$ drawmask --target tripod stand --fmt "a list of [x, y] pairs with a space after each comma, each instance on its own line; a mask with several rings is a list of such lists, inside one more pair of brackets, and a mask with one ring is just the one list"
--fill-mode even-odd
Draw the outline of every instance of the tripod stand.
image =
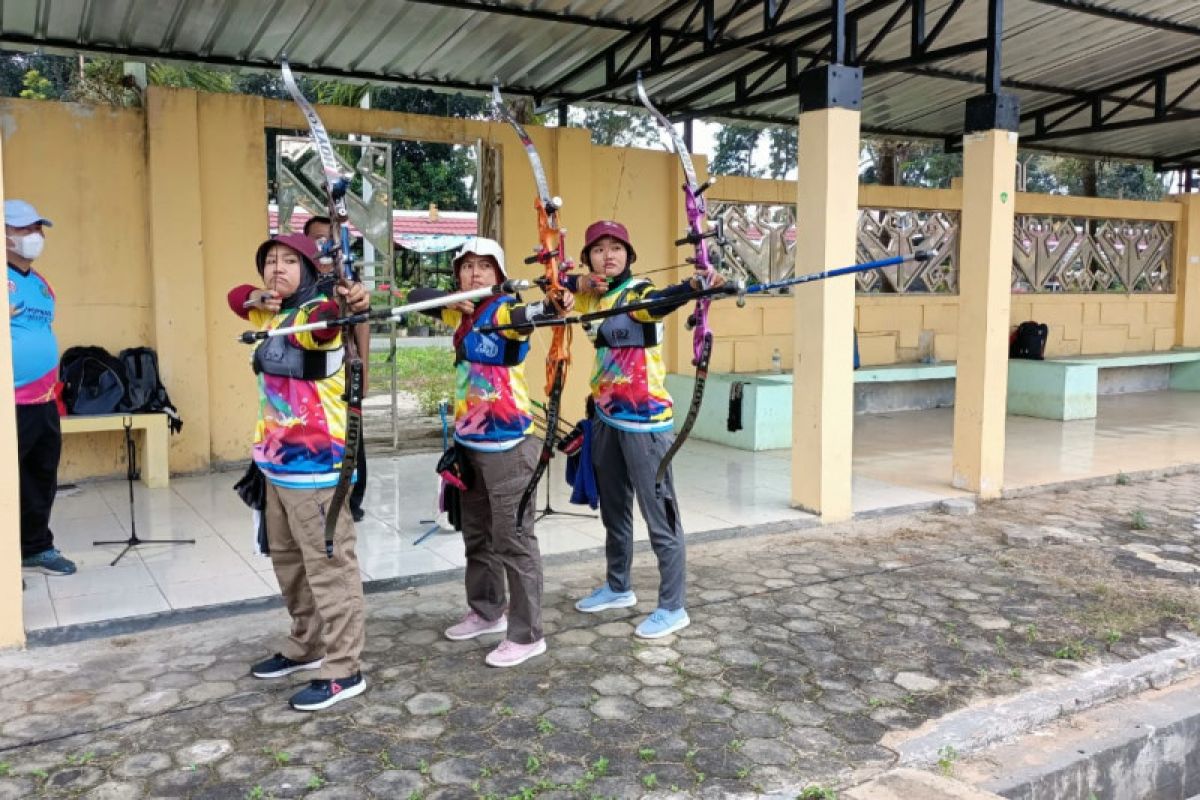
[[535, 518], [535, 522], [552, 515], [595, 519], [598, 515], [590, 513], [584, 513], [565, 511], [559, 511], [552, 508], [550, 496], [551, 492], [550, 486], [551, 482], [549, 474], [545, 475], [546, 497], [546, 503], [544, 507], [538, 511]]
[[124, 416], [123, 421], [125, 436], [127, 463], [127, 478], [129, 490], [130, 516], [130, 536], [127, 540], [94, 541], [92, 546], [117, 545], [126, 545], [120, 553], [109, 565], [114, 567], [132, 548], [144, 544], [195, 544], [195, 539], [141, 539], [137, 536], [134, 503], [134, 481], [138, 476], [136, 457], [136, 450], [132, 434], [132, 417]]

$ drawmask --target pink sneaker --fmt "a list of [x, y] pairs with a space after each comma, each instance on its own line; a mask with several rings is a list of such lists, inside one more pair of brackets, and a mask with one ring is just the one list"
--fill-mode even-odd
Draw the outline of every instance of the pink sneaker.
[[507, 629], [507, 618], [504, 613], [496, 621], [487, 621], [474, 610], [470, 610], [459, 623], [445, 630], [444, 634], [448, 639], [457, 641], [471, 639], [482, 635], [494, 633], [504, 633]]
[[544, 638], [529, 644], [516, 643], [506, 639], [485, 657], [485, 663], [494, 667], [510, 667], [518, 665], [531, 658], [545, 653], [547, 648]]

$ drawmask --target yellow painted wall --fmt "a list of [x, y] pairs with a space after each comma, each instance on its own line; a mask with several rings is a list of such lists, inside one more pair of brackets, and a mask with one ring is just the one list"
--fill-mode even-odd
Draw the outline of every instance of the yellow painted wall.
[[1180, 204], [1182, 217], [1181, 232], [1177, 239], [1175, 256], [1177, 265], [1176, 288], [1179, 300], [1176, 306], [1176, 346], [1193, 348], [1200, 347], [1200, 201], [1200, 195], [1180, 195], [1175, 198]]
[[[45, 101], [5, 99], [0, 100], [0, 132], [3, 136], [5, 193], [7, 197], [28, 199], [55, 224], [47, 232], [47, 247], [35, 266], [53, 285], [58, 303], [55, 327], [61, 349], [84, 344], [100, 345], [115, 353], [124, 347], [155, 344], [150, 264], [146, 240], [147, 201], [144, 118], [140, 110], [122, 110]], [[123, 473], [124, 448], [121, 433], [68, 436], [59, 477], [65, 481], [88, 475]]]
[[[293, 103], [233, 95], [215, 95], [151, 87], [144, 109], [119, 110], [49, 102], [0, 99], [6, 185], [10, 197], [27, 197], [56, 222], [39, 265], [60, 297], [57, 329], [61, 346], [96, 343], [114, 352], [136, 344], [158, 347], [165, 382], [185, 421], [184, 433], [171, 439], [172, 472], [199, 470], [246, 458], [257, 405], [247, 349], [234, 340], [244, 326], [224, 303], [229, 287], [256, 279], [253, 250], [267, 236], [266, 136], [270, 129], [304, 130], [307, 124]], [[683, 260], [671, 241], [684, 230], [676, 157], [664, 151], [594, 148], [586, 130], [530, 128], [554, 193], [565, 200], [561, 216], [572, 255], [577, 256], [587, 224], [599, 217], [620, 219], [629, 226], [643, 269], [657, 269]], [[493, 143], [502, 149], [502, 236], [513, 277], [538, 277], [541, 268], [520, 263], [536, 243], [533, 176], [524, 151], [509, 126], [486, 121], [438, 118], [344, 107], [322, 107], [319, 112], [332, 136], [354, 133], [461, 144]], [[64, 446], [62, 480], [124, 474], [121, 438], [115, 433], [67, 437]], [[562, 413], [571, 420], [581, 416], [594, 350], [577, 330]], [[532, 389], [541, 395], [548, 333], [537, 335], [527, 364]], [[668, 360], [674, 369], [675, 340], [683, 338], [682, 320], [675, 320], [668, 338]], [[651, 276], [661, 284], [677, 279], [674, 271]]]
[[[145, 108], [124, 110], [17, 99], [0, 100], [5, 186], [9, 197], [27, 197], [56, 222], [38, 265], [58, 291], [60, 345], [98, 344], [113, 350], [146, 344], [171, 352], [162, 365], [173, 398], [184, 413], [185, 433], [172, 440], [172, 471], [207, 469], [212, 464], [245, 459], [256, 410], [247, 351], [232, 338], [244, 327], [225, 306], [225, 293], [234, 284], [255, 279], [252, 250], [267, 235], [265, 146], [267, 129], [304, 130], [305, 122], [293, 103], [152, 87]], [[630, 228], [642, 271], [670, 269], [649, 276], [660, 286], [681, 279], [691, 271], [681, 264], [691, 249], [672, 245], [685, 228], [678, 158], [661, 150], [592, 147], [586, 130], [531, 128], [553, 191], [565, 200], [562, 215], [571, 255], [578, 255], [586, 225], [597, 218], [618, 218]], [[1200, 300], [1186, 309], [1174, 296], [1041, 295], [1013, 297], [1013, 322], [1044, 318], [1052, 327], [1049, 351], [1052, 355], [1168, 348], [1199, 328]], [[535, 243], [534, 184], [524, 151], [508, 126], [486, 121], [438, 118], [358, 108], [323, 107], [319, 110], [331, 134], [358, 133], [461, 144], [487, 141], [502, 148], [502, 236], [515, 277], [536, 277], [537, 268], [520, 263]], [[930, 350], [942, 361], [957, 357], [956, 298], [914, 295], [858, 297], [856, 313], [861, 354], [866, 365], [916, 360]], [[728, 301], [713, 304], [714, 371], [765, 371], [776, 348], [787, 366], [794, 362], [791, 305], [787, 298], [753, 298], [740, 310]], [[1017, 195], [1017, 213], [1091, 214], [1181, 221], [1184, 204]], [[68, 437], [64, 449], [62, 479], [124, 474], [123, 447], [116, 433]], [[959, 208], [961, 192], [869, 186], [859, 189], [859, 205], [876, 207]], [[712, 199], [795, 203], [795, 182], [723, 177], [709, 193]], [[578, 331], [563, 411], [568, 420], [580, 414], [594, 351]], [[672, 372], [690, 372], [691, 340], [682, 313], [671, 316], [666, 338], [666, 361]], [[531, 386], [540, 394], [547, 334], [537, 335], [528, 365]], [[695, 159], [702, 179], [707, 172], [704, 158]]]

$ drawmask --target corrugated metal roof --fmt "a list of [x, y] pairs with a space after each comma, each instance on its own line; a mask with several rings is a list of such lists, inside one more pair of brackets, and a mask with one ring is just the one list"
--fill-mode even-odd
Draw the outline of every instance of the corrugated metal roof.
[[[344, 79], [404, 83], [483, 92], [497, 76], [507, 91], [534, 96], [544, 104], [597, 101], [636, 104], [632, 81], [634, 66], [653, 66], [647, 84], [656, 102], [674, 116], [783, 122], [794, 120], [798, 102], [785, 61], [794, 59], [793, 72], [819, 60], [829, 37], [818, 30], [830, 0], [714, 0], [708, 38], [702, 0], [133, 0], [0, 0], [0, 45], [115, 53], [131, 57], [201, 61], [226, 67], [274, 70], [285, 51], [296, 70]], [[1200, 148], [1200, 90], [1172, 102], [1200, 79], [1200, 3], [1195, 0], [1005, 0], [1002, 78], [1022, 102], [1024, 141], [1056, 149], [1110, 153], [1160, 159]], [[911, 56], [911, 10], [905, 0], [845, 0], [861, 53], [893, 17], [897, 22], [866, 57], [862, 127], [869, 131], [954, 138], [961, 131], [964, 101], [983, 92], [984, 52], [971, 52], [923, 62], [896, 63]], [[935, 50], [978, 40], [986, 34], [987, 0], [964, 0], [931, 46]], [[1073, 98], [1077, 106], [1097, 91], [1103, 92], [1098, 114], [1125, 127], [1103, 132], [1087, 131], [1094, 113], [1090, 105], [1038, 138], [1034, 114], [1049, 109], [1048, 123], [1065, 113], [1057, 107]], [[956, 0], [925, 0], [927, 34]], [[1135, 124], [1155, 115], [1154, 75], [1164, 80], [1158, 107], [1169, 123]], [[772, 26], [763, 18], [770, 8], [782, 9]], [[1137, 75], [1145, 79], [1132, 85], [1112, 86]], [[654, 41], [663, 59], [651, 60]], [[731, 76], [742, 74], [741, 92]]]

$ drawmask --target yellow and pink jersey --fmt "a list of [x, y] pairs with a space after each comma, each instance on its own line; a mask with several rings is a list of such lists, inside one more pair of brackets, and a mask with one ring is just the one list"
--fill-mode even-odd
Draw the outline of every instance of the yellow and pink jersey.
[[[596, 346], [596, 357], [590, 383], [597, 413], [604, 422], [619, 429], [637, 432], [669, 432], [673, 426], [673, 401], [665, 387], [666, 372], [661, 351], [661, 330], [655, 335], [643, 337], [653, 343], [647, 345], [617, 346], [603, 337], [606, 324], [591, 326], [587, 333]], [[576, 295], [576, 312], [582, 314], [640, 301], [656, 290], [649, 281], [630, 278], [601, 295], [594, 293], [580, 293]], [[659, 326], [661, 317], [641, 309], [625, 316], [641, 326]]]
[[[475, 350], [486, 353], [495, 348], [494, 357], [471, 360], [460, 357], [456, 364], [456, 384], [454, 410], [454, 436], [456, 441], [471, 449], [487, 451], [507, 450], [519, 444], [533, 429], [533, 420], [522, 352], [520, 363], [482, 363], [486, 361], [502, 362], [509, 343], [523, 343], [529, 336], [512, 330], [488, 334], [471, 334], [479, 338]], [[508, 298], [491, 303], [484, 318], [476, 320], [475, 324], [512, 324], [512, 312], [517, 306]], [[441, 319], [448, 326], [458, 328], [463, 320], [463, 312], [445, 307], [441, 312]]]
[[[344, 370], [338, 369], [326, 378], [304, 379], [259, 373], [259, 414], [254, 439], [253, 458], [268, 479], [284, 488], [330, 488], [337, 484], [346, 442], [347, 408], [345, 398]], [[296, 309], [276, 313], [252, 308], [247, 317], [258, 329], [304, 324], [322, 315], [320, 309], [329, 303], [323, 296]], [[311, 331], [290, 335], [291, 344], [306, 350], [333, 351], [342, 347], [341, 332], [321, 342]]]

